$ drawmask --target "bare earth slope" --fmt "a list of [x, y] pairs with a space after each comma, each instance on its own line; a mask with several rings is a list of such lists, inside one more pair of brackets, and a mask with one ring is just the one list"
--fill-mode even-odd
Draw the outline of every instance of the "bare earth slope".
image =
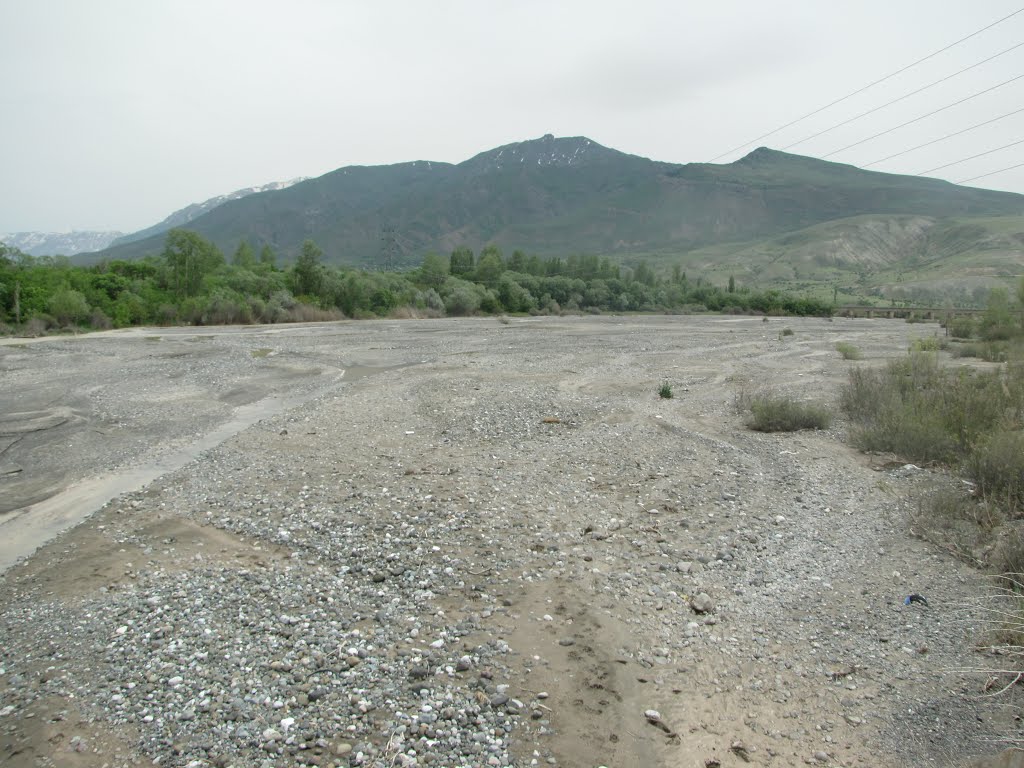
[[[6, 572], [0, 587], [0, 761], [14, 766], [228, 765], [607, 766], [952, 766], [1020, 730], [1006, 701], [982, 696], [983, 676], [965, 671], [991, 661], [974, 652], [983, 577], [907, 533], [907, 495], [928, 480], [928, 471], [885, 466], [846, 447], [841, 430], [787, 435], [750, 433], [732, 407], [742, 388], [769, 383], [780, 391], [834, 403], [849, 365], [877, 365], [938, 328], [880, 320], [810, 320], [698, 317], [604, 317], [361, 322], [287, 328], [192, 329], [92, 336], [0, 350], [8, 393], [29, 393], [43, 370], [60, 371], [48, 395], [7, 412], [68, 408], [86, 425], [117, 408], [79, 383], [112, 381], [113, 363], [153, 355], [153, 367], [137, 363], [134, 383], [119, 379], [124, 437], [80, 428], [63, 484], [124, 467], [159, 465], [166, 454], [239, 418], [239, 409], [268, 394], [282, 397], [249, 427], [174, 463]], [[29, 465], [20, 449], [51, 461], [71, 425], [50, 420], [54, 433], [7, 449], [4, 466]], [[142, 395], [169, 377], [168, 358], [192, 389], [166, 388], [178, 405], [153, 419]], [[867, 359], [849, 364], [833, 350], [837, 340], [857, 344]], [[9, 542], [7, 520], [24, 529], [35, 511], [0, 516], [0, 538]], [[910, 592], [926, 595], [931, 607], [902, 604]], [[677, 396], [663, 401], [655, 393], [666, 379]], [[690, 604], [703, 593], [713, 604], [700, 614]]]

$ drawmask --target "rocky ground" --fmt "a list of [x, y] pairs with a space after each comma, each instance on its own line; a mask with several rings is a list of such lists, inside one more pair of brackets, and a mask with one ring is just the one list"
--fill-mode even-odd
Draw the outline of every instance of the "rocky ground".
[[[0, 588], [0, 760], [14, 766], [698, 766], [955, 766], [1022, 734], [1014, 698], [986, 696], [984, 669], [1000, 662], [975, 650], [985, 628], [978, 607], [990, 588], [983, 575], [910, 534], [907, 519], [915, 492], [947, 477], [848, 448], [841, 419], [828, 431], [768, 435], [748, 431], [734, 406], [739, 393], [762, 387], [834, 405], [849, 365], [878, 365], [939, 328], [884, 320], [817, 320], [708, 317], [595, 317], [362, 322], [274, 328], [153, 330], [0, 346], [6, 431], [0, 494], [51, 505], [69, 522], [88, 509], [74, 488], [113, 493], [145, 480], [7, 571]], [[12, 559], [30, 545], [34, 513], [9, 504], [0, 529]], [[847, 363], [833, 349], [838, 340], [856, 344], [866, 359]], [[667, 380], [676, 397], [660, 399], [656, 390]], [[911, 593], [929, 602], [903, 605]]]

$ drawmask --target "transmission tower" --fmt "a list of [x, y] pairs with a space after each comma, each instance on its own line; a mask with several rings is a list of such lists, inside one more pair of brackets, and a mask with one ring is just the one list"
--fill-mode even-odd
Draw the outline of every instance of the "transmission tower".
[[382, 227], [381, 234], [381, 263], [386, 271], [393, 271], [398, 254], [398, 247], [395, 230], [392, 226], [386, 224]]

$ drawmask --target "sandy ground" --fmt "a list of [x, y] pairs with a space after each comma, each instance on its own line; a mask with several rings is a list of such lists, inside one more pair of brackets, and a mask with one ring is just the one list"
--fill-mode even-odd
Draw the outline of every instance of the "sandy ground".
[[[396, 586], [392, 602], [410, 598], [426, 627], [464, 626], [463, 650], [501, 641], [509, 656], [496, 667], [514, 698], [525, 702], [500, 761], [463, 764], [598, 766], [863, 765], [958, 765], [1020, 731], [1013, 699], [984, 697], [986, 659], [974, 650], [984, 628], [973, 609], [989, 589], [982, 575], [911, 535], [905, 518], [915, 492], [946, 477], [883, 457], [861, 456], [845, 444], [842, 420], [828, 431], [779, 436], [751, 433], [733, 406], [739, 393], [763, 387], [834, 405], [850, 365], [880, 365], [939, 327], [882, 320], [815, 320], [712, 317], [598, 317], [367, 322], [247, 328], [155, 329], [0, 344], [0, 564], [8, 568], [2, 585], [1, 760], [26, 765], [256, 765], [244, 747], [187, 747], [213, 725], [190, 717], [163, 741], [151, 734], [152, 724], [111, 703], [100, 668], [68, 646], [105, 607], [124, 612], [123, 597], [210, 564], [225, 572], [329, 573], [344, 561], [331, 534], [366, 535], [370, 553], [400, 547], [398, 534], [386, 528], [405, 510], [435, 514], [417, 534], [435, 545], [412, 558], [425, 569], [433, 551], [446, 559], [425, 600]], [[269, 764], [360, 764], [324, 733], [321, 747], [271, 753]], [[446, 764], [443, 758], [389, 752], [385, 729], [365, 765]], [[348, 607], [370, 616], [388, 600], [353, 590]], [[856, 344], [866, 359], [850, 364], [834, 352], [839, 340]], [[929, 608], [902, 605], [909, 593], [928, 594]], [[709, 595], [711, 610], [695, 611], [693, 597]], [[662, 381], [673, 385], [674, 399], [656, 396]]]

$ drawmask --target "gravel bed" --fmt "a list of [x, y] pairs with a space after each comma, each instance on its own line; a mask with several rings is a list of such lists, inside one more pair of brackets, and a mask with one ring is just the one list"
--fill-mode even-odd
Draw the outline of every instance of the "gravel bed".
[[[772, 435], [747, 431], [733, 405], [739, 392], [758, 385], [833, 404], [850, 364], [833, 351], [836, 340], [852, 340], [877, 365], [937, 328], [877, 320], [785, 320], [796, 333], [783, 341], [775, 319], [676, 318], [580, 318], [354, 323], [266, 333], [213, 334], [205, 364], [181, 372], [183, 387], [215, 388], [229, 377], [267, 377], [263, 395], [303, 381], [309, 401], [273, 414], [141, 490], [127, 494], [8, 573], [0, 587], [0, 729], [12, 764], [55, 765], [72, 751], [89, 765], [243, 766], [818, 765], [948, 765], [1020, 730], [1005, 702], [982, 697], [975, 644], [983, 629], [976, 607], [988, 587], [981, 574], [909, 534], [906, 521], [916, 490], [944, 479], [940, 473], [860, 455], [844, 444], [842, 420], [830, 431]], [[271, 379], [257, 346], [317, 371], [373, 366], [377, 373], [327, 386], [320, 376]], [[87, 402], [97, 414], [120, 401], [113, 385]], [[51, 347], [47, 355], [85, 354], [113, 341], [95, 340], [94, 347]], [[125, 398], [140, 404], [151, 398], [158, 376]], [[925, 594], [929, 604], [903, 604], [909, 594]], [[656, 396], [667, 379], [676, 397]]]

